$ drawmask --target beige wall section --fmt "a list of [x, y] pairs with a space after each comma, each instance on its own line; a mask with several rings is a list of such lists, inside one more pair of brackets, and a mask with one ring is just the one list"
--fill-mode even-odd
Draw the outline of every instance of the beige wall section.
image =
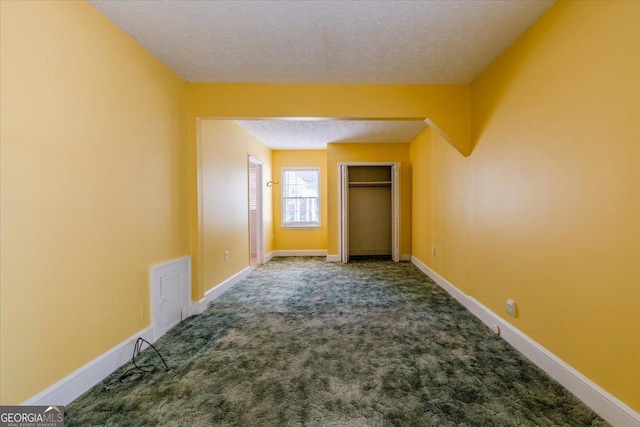
[[410, 254], [411, 248], [411, 178], [410, 145], [398, 143], [351, 143], [347, 144], [337, 143], [327, 145], [327, 160], [328, 176], [327, 181], [329, 189], [328, 198], [328, 255], [339, 255], [339, 193], [338, 183], [339, 163], [344, 162], [401, 162], [400, 191], [400, 254]]
[[[203, 281], [203, 294], [193, 296], [195, 300], [202, 298], [204, 293], [245, 268], [249, 266], [249, 204], [248, 181], [248, 159], [250, 155], [263, 162], [263, 174], [265, 183], [271, 179], [271, 150], [233, 121], [229, 120], [200, 120], [200, 147], [201, 153], [200, 172], [202, 211], [201, 221]], [[272, 249], [272, 220], [271, 189], [263, 185], [264, 212], [264, 252], [269, 253]], [[225, 251], [229, 251], [229, 260], [225, 261]]]
[[1, 168], [1, 297], [0, 404], [19, 404], [149, 325], [149, 316], [140, 317], [140, 304], [149, 301], [149, 268], [154, 264], [188, 254], [186, 159], [186, 83], [85, 2], [0, 2], [1, 14], [0, 108]]
[[283, 228], [281, 214], [282, 205], [281, 198], [281, 185], [273, 185], [273, 250], [327, 250], [327, 190], [327, 159], [326, 150], [273, 150], [272, 155], [273, 179], [282, 183], [282, 167], [320, 167], [320, 184], [321, 198], [320, 203], [321, 215], [319, 228]]
[[[414, 255], [635, 410], [640, 411], [640, 350], [639, 293], [637, 267], [640, 263], [640, 120], [640, 83], [640, 57], [638, 53], [640, 2], [558, 2], [526, 33], [472, 84], [475, 149], [467, 160], [438, 139], [423, 134], [412, 146], [414, 173]], [[509, 317], [504, 310], [505, 299], [512, 298], [519, 304], [519, 318]], [[471, 273], [468, 279], [453, 267], [457, 264]], [[428, 246], [438, 245], [437, 257], [429, 256]], [[462, 243], [468, 222], [469, 246]]]

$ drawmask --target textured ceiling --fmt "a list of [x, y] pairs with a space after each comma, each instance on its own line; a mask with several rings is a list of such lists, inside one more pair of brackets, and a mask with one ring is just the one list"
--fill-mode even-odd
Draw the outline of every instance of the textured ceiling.
[[554, 3], [544, 0], [526, 0], [372, 1], [117, 1], [90, 0], [91, 4], [186, 80], [192, 82], [324, 83], [461, 84], [469, 83], [548, 8]]
[[327, 143], [341, 142], [374, 143], [409, 143], [428, 125], [422, 120], [238, 120], [237, 123], [272, 149], [325, 149]]
[[[544, 12], [554, 3], [547, 0], [349, 1], [197, 1], [145, 0], [114, 1], [88, 0], [91, 4], [187, 81], [194, 82], [314, 83], [327, 84], [465, 84], [470, 82]], [[410, 142], [425, 126], [424, 121], [362, 120], [238, 120], [239, 124], [273, 149], [323, 149], [330, 142]]]

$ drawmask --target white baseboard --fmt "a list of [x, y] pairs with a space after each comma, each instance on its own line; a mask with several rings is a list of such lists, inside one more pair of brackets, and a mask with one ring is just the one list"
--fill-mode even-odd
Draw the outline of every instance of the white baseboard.
[[51, 386], [22, 403], [22, 405], [67, 405], [105, 378], [118, 368], [131, 360], [135, 343], [139, 337], [153, 343], [153, 327], [149, 326], [109, 350], [76, 370]]
[[400, 254], [400, 261], [411, 261], [412, 256], [410, 255], [412, 254]]
[[[191, 301], [191, 315], [195, 315], [200, 314], [205, 311], [209, 303], [217, 298], [221, 294], [235, 285], [241, 280], [249, 275], [253, 271], [253, 267], [247, 267], [209, 290], [205, 292], [205, 297], [198, 301]], [[265, 258], [265, 262], [267, 262], [266, 257]]]
[[469, 299], [466, 294], [465, 294], [456, 287], [450, 283], [445, 279], [415, 257], [411, 256], [411, 262], [418, 267], [421, 271], [427, 275], [432, 279], [448, 293], [464, 306], [466, 308], [473, 312], [469, 307]]
[[276, 250], [272, 252], [274, 256], [286, 257], [291, 256], [327, 256], [327, 250], [316, 249], [318, 250]]
[[272, 251], [264, 256], [263, 262], [266, 263], [270, 261], [274, 256], [274, 252]]
[[192, 301], [191, 306], [191, 314], [199, 314], [205, 311], [209, 303], [218, 298], [221, 294], [235, 285], [240, 281], [246, 277], [253, 271], [253, 267], [247, 267], [204, 293], [206, 297], [196, 302]]
[[191, 301], [191, 305], [190, 312], [191, 315], [196, 315], [200, 314], [206, 310], [207, 304], [207, 299], [205, 298], [200, 299], [202, 300], [196, 301]]
[[253, 267], [247, 267], [242, 270], [229, 278], [225, 280], [213, 288], [205, 292], [206, 305], [207, 305], [214, 300], [219, 297], [222, 293], [231, 288], [239, 282], [246, 277], [253, 271]]
[[[114, 371], [131, 360], [135, 341], [140, 337], [154, 344], [154, 327], [151, 325], [112, 348], [46, 389], [23, 402], [22, 405], [57, 405], [66, 406], [92, 387], [104, 379]], [[190, 304], [191, 314], [198, 314], [204, 311], [209, 303], [244, 278], [253, 270], [250, 266], [241, 271], [205, 293], [205, 298]], [[159, 265], [162, 266], [175, 262], [176, 260]], [[177, 260], [181, 261], [187, 257]]]
[[445, 279], [415, 257], [411, 257], [411, 262], [457, 300], [484, 323], [493, 330], [495, 326], [499, 327], [501, 337], [592, 409], [604, 419], [614, 426], [621, 427], [640, 427], [640, 414], [599, 386], [518, 329], [506, 321], [474, 298], [465, 294]]

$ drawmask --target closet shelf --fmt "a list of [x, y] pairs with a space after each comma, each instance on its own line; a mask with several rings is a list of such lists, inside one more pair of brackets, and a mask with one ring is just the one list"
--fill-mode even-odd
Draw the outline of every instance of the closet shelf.
[[364, 182], [349, 182], [349, 186], [352, 187], [384, 187], [391, 186], [391, 181], [366, 181]]

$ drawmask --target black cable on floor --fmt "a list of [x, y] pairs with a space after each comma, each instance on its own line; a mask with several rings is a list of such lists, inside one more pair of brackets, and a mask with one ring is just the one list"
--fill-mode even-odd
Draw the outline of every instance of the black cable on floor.
[[110, 390], [114, 389], [117, 383], [126, 383], [140, 380], [146, 373], [155, 371], [158, 367], [154, 364], [137, 365], [136, 358], [142, 353], [142, 345], [145, 343], [153, 349], [160, 358], [165, 367], [165, 371], [169, 371], [169, 367], [160, 353], [150, 342], [142, 338], [138, 338], [134, 346], [132, 360], [134, 367], [127, 370], [115, 381], [105, 386], [105, 389]]

